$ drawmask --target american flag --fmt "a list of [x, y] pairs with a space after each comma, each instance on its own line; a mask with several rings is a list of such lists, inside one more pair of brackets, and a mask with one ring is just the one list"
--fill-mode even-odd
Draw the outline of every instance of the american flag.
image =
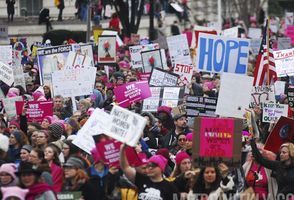
[[[263, 32], [263, 36], [259, 52], [255, 66], [254, 75], [254, 80], [253, 84], [254, 86], [258, 86], [267, 85], [267, 83], [272, 84], [277, 80], [277, 76], [275, 67], [275, 63], [273, 55], [272, 45], [270, 41], [269, 44], [269, 50], [267, 48], [267, 31], [269, 31], [267, 27], [268, 23], [267, 22]], [[269, 74], [267, 73], [269, 68]], [[267, 81], [267, 80], [269, 76], [269, 81]], [[268, 50], [269, 51], [269, 55], [268, 52]]]

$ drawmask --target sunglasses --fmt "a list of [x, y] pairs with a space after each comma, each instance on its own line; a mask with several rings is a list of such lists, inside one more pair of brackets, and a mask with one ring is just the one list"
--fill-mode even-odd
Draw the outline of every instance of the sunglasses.
[[181, 142], [187, 141], [188, 140], [184, 138], [180, 138], [180, 139], [177, 140]]
[[151, 162], [152, 163], [147, 164], [147, 168], [155, 168], [159, 166], [155, 163]]

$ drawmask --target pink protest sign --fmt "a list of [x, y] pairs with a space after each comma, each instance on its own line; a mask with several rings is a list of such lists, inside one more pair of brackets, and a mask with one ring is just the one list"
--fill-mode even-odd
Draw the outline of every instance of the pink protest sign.
[[[40, 122], [47, 116], [53, 116], [53, 102], [51, 101], [28, 101], [27, 104], [27, 110], [26, 115], [28, 122], [32, 122], [32, 121], [36, 122]], [[22, 112], [23, 107], [25, 102], [23, 101], [17, 101], [15, 103], [17, 115], [20, 115]]]
[[148, 82], [146, 81], [141, 81], [137, 82], [133, 82], [129, 83], [119, 86], [114, 89], [114, 93], [117, 101], [121, 107], [127, 107], [133, 103], [134, 103], [147, 98], [151, 96], [151, 93]]
[[205, 157], [217, 157], [232, 158], [233, 154], [234, 130], [234, 120], [232, 119], [207, 118], [202, 118], [201, 120], [200, 135], [200, 156]]
[[150, 71], [149, 73], [143, 73], [137, 72], [137, 76], [140, 81], [149, 81], [151, 75]]
[[286, 30], [285, 32], [286, 36], [291, 38], [291, 44], [294, 44], [294, 25], [291, 26], [289, 25]]
[[121, 143], [113, 139], [105, 141], [101, 142], [99, 142], [96, 146], [97, 150], [105, 164], [112, 166], [119, 167], [119, 155], [120, 147]]

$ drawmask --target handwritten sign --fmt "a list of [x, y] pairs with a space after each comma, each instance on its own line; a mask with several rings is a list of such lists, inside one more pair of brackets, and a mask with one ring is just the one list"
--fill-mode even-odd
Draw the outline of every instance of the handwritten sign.
[[250, 103], [249, 108], [255, 108], [253, 107], [258, 106], [261, 108], [263, 107], [263, 103], [275, 102], [275, 98], [274, 87], [272, 86], [255, 86], [252, 88], [251, 95], [251, 99]]
[[0, 61], [0, 80], [1, 80], [9, 86], [11, 86], [13, 84], [14, 80], [13, 72], [12, 68], [8, 65], [7, 65]]
[[129, 48], [131, 60], [131, 64], [132, 68], [142, 68], [143, 66], [141, 55], [142, 50], [143, 51], [159, 49], [159, 45], [157, 44], [148, 44], [146, 45], [142, 45], [130, 46]]
[[217, 98], [207, 97], [188, 96], [187, 98], [186, 107], [187, 115], [188, 117], [205, 116], [216, 117], [215, 110], [216, 112]]
[[288, 49], [284, 50], [274, 51], [274, 56], [276, 68], [277, 76], [280, 77], [293, 76], [294, 74], [294, 48], [290, 49]]
[[5, 111], [8, 117], [8, 119], [10, 119], [14, 117], [16, 117], [17, 113], [16, 112], [15, 102], [17, 101], [21, 101], [24, 99], [20, 96], [18, 96], [14, 97], [6, 98], [2, 99]]
[[159, 68], [153, 68], [150, 78], [149, 83], [150, 86], [176, 86], [178, 82], [178, 76], [177, 74], [166, 71]]
[[193, 66], [191, 65], [180, 64], [176, 64], [176, 67], [174, 69], [174, 73], [178, 74], [179, 75], [178, 86], [185, 86], [185, 92], [188, 93], [189, 93], [189, 89], [188, 87], [191, 82], [192, 77], [193, 73]]
[[282, 116], [287, 117], [288, 115], [288, 105], [286, 104], [282, 104], [268, 103], [264, 103], [263, 106], [263, 114], [262, 121], [265, 122], [275, 122]]

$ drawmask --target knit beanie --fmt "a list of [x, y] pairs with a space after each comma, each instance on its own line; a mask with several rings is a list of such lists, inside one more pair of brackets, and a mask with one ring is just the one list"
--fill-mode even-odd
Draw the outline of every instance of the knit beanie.
[[167, 160], [166, 158], [161, 155], [153, 155], [148, 161], [148, 163], [153, 163], [157, 164], [159, 168], [160, 168], [163, 173], [164, 171], [168, 161]]
[[16, 197], [20, 199], [21, 200], [25, 200], [25, 197], [29, 191], [28, 189], [23, 189], [17, 186], [12, 186], [10, 187], [1, 187], [1, 191], [3, 196], [2, 197], [3, 200], [5, 200], [10, 197]]
[[64, 132], [64, 129], [62, 124], [58, 122], [57, 122], [50, 124], [48, 128], [48, 129], [51, 133], [51, 136], [55, 139], [60, 139]]
[[14, 180], [16, 179], [16, 175], [15, 172], [16, 174], [16, 169], [17, 169], [16, 165], [12, 163], [4, 163], [6, 164], [2, 164], [0, 168], [0, 173], [6, 173], [10, 175], [13, 179]]
[[191, 159], [191, 157], [184, 151], [180, 151], [182, 152], [177, 153], [175, 159], [177, 165], [180, 165], [183, 160], [186, 159]]

